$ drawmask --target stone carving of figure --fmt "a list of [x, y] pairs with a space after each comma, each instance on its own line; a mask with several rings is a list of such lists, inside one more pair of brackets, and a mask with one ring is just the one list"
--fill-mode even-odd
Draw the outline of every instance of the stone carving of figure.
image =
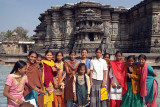
[[67, 20], [66, 23], [66, 33], [70, 35], [71, 34], [73, 29], [71, 25], [71, 22]]
[[160, 22], [160, 12], [158, 15], [154, 15], [152, 21], [152, 25], [153, 33], [160, 33], [160, 24], [159, 26]]
[[52, 27], [52, 31], [54, 36], [62, 35], [59, 29], [59, 27], [57, 23], [53, 23]]

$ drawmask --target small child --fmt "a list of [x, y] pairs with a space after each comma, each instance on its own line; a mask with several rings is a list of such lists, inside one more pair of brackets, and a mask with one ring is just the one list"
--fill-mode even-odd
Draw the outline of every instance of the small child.
[[36, 64], [37, 63], [38, 63], [40, 68], [39, 69], [39, 70], [42, 74], [43, 70], [43, 66], [41, 62], [42, 60], [42, 56], [39, 54], [37, 54]]
[[42, 55], [41, 54], [37, 54], [37, 56], [36, 63], [40, 64], [42, 60]]
[[25, 62], [20, 60], [21, 61], [17, 61], [14, 66], [13, 69], [9, 75], [7, 76], [4, 90], [4, 96], [7, 97], [8, 102], [7, 107], [18, 107], [22, 104], [23, 104], [25, 100], [23, 95], [24, 89], [25, 84], [29, 82], [28, 81], [26, 74], [25, 76], [26, 69], [27, 71], [27, 66]]
[[83, 63], [79, 64], [79, 65], [77, 70], [78, 74], [74, 76], [73, 85], [74, 101], [75, 102], [79, 103], [78, 104], [78, 107], [85, 107], [85, 105], [89, 102], [90, 98], [90, 80], [88, 75], [84, 73], [87, 71], [87, 68], [85, 64]]

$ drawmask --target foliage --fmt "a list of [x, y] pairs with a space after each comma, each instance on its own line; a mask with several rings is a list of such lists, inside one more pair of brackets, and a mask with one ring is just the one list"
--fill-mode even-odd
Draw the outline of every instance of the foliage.
[[5, 34], [6, 39], [7, 38], [11, 37], [12, 33], [11, 29], [10, 31], [9, 29]]
[[28, 39], [27, 32], [28, 34], [28, 30], [27, 30], [22, 27], [18, 27], [16, 28], [11, 32], [15, 32], [19, 35], [17, 36], [21, 36], [23, 38]]
[[7, 32], [1, 32], [0, 35], [0, 40], [4, 40], [2, 39], [11, 37], [12, 33], [15, 32], [16, 32], [18, 36], [24, 38], [25, 39], [29, 39], [31, 38], [27, 36], [28, 30], [27, 30], [22, 27], [19, 27], [15, 28], [13, 31], [9, 30], [5, 31]]

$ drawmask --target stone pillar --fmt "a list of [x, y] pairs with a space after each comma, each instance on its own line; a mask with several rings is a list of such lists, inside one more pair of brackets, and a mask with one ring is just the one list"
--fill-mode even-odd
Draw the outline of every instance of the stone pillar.
[[88, 33], [85, 33], [85, 40], [89, 40], [88, 35]]
[[94, 40], [97, 41], [98, 39], [98, 38], [97, 34], [94, 34]]
[[48, 48], [50, 44], [51, 30], [51, 17], [50, 16], [46, 16], [45, 19], [47, 26], [46, 32], [45, 43], [45, 47], [47, 47]]
[[89, 26], [89, 22], [87, 20], [86, 25], [88, 29]]
[[93, 20], [92, 25], [93, 28], [95, 26], [95, 22]]

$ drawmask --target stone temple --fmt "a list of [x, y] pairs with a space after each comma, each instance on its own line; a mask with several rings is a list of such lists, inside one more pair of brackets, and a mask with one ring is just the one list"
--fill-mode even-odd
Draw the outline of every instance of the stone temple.
[[67, 54], [71, 49], [76, 50], [78, 54], [82, 48], [87, 48], [89, 51], [89, 53], [92, 53], [96, 50], [94, 49], [99, 47], [103, 49], [103, 52], [107, 52], [112, 54], [116, 52], [114, 51], [120, 50], [125, 53], [159, 53], [160, 51], [160, 0], [145, 0], [129, 9], [122, 7], [123, 6], [117, 7], [112, 7], [109, 5], [101, 4], [96, 2], [90, 1], [84, 1], [74, 4], [66, 4], [62, 6], [54, 6], [42, 13], [38, 19], [42, 22], [35, 28], [36, 35], [33, 36], [33, 40], [35, 40], [35, 45], [33, 49], [42, 54], [46, 49], [50, 49], [54, 51], [58, 51], [60, 50]]

